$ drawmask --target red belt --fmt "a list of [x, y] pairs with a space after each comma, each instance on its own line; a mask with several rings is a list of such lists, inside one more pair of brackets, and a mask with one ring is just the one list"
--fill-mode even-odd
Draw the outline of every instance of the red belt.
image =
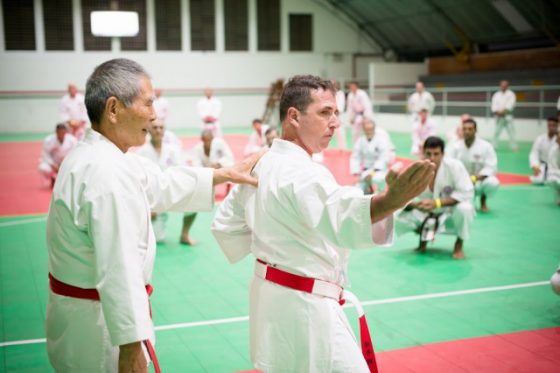
[[[75, 298], [97, 301], [100, 301], [100, 297], [98, 291], [95, 289], [86, 289], [73, 286], [74, 285], [67, 284], [58, 280], [50, 273], [48, 275], [50, 288], [53, 293], [64, 296]], [[143, 341], [144, 344], [152, 361], [156, 373], [161, 373], [155, 350], [149, 339]], [[149, 283], [145, 286], [148, 297], [153, 293], [153, 288]], [[150, 317], [152, 317], [151, 306], [150, 304]]]
[[356, 307], [359, 317], [361, 346], [363, 355], [369, 368], [370, 372], [374, 373], [378, 372], [374, 350], [365, 315], [361, 306], [356, 296], [350, 292], [335, 284], [323, 280], [302, 276], [287, 272], [272, 266], [261, 260], [257, 259], [255, 270], [255, 274], [259, 277], [276, 284], [296, 290], [327, 297], [337, 300], [341, 305], [344, 304], [346, 298]]

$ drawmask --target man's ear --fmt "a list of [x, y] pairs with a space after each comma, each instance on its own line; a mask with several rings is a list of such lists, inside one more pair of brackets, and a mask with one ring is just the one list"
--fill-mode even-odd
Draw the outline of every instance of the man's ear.
[[288, 121], [293, 127], [298, 128], [299, 126], [299, 122], [300, 112], [294, 107], [290, 107], [287, 112], [287, 115]]
[[107, 117], [109, 121], [113, 124], [117, 123], [117, 116], [119, 109], [120, 102], [115, 96], [111, 96], [106, 100], [105, 107], [105, 112]]

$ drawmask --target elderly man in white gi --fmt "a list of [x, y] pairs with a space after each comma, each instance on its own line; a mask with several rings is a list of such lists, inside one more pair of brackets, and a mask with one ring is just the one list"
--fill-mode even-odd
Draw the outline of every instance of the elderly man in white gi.
[[218, 98], [214, 97], [214, 93], [212, 89], [208, 88], [204, 90], [204, 97], [200, 98], [197, 104], [197, 112], [203, 123], [204, 127], [211, 129], [216, 137], [222, 137], [221, 125], [219, 119], [222, 112], [222, 103]]
[[469, 238], [471, 225], [476, 213], [473, 204], [474, 191], [472, 182], [463, 164], [455, 159], [444, 157], [444, 151], [445, 145], [442, 139], [436, 136], [427, 138], [423, 147], [425, 159], [432, 161], [436, 166], [436, 172], [433, 179], [426, 190], [410, 203], [397, 216], [396, 229], [397, 235], [412, 231], [420, 233], [420, 242], [417, 252], [426, 252], [428, 241], [433, 240], [436, 233], [444, 232], [453, 234], [457, 236], [452, 257], [456, 259], [464, 259], [463, 242]]
[[529, 156], [529, 163], [533, 174], [530, 178], [532, 183], [536, 185], [541, 185], [546, 182], [548, 174], [548, 156], [551, 148], [556, 142], [556, 138], [558, 130], [558, 118], [554, 117], [549, 117], [547, 120], [547, 132], [538, 136], [533, 143]]
[[359, 178], [358, 185], [365, 194], [371, 194], [375, 191], [378, 192], [383, 190], [389, 162], [391, 161], [391, 145], [387, 138], [377, 133], [378, 129], [373, 121], [366, 119], [363, 123], [363, 127], [364, 135], [360, 137], [354, 146], [350, 160], [350, 170], [351, 174]]
[[348, 115], [348, 117], [352, 127], [352, 140], [354, 145], [362, 132], [362, 123], [365, 117], [372, 119], [373, 117], [373, 106], [368, 94], [363, 90], [358, 88], [358, 84], [353, 81], [350, 85], [350, 91], [348, 95], [346, 108]]
[[71, 134], [79, 140], [82, 140], [85, 134], [86, 128], [88, 121], [88, 116], [84, 100], [84, 95], [78, 92], [76, 85], [72, 83], [69, 83], [67, 89], [67, 93], [60, 99], [59, 110], [61, 119], [68, 127]]
[[435, 107], [435, 100], [432, 94], [425, 90], [424, 83], [419, 81], [415, 86], [416, 91], [409, 97], [407, 106], [408, 110], [411, 115], [411, 120], [414, 122], [417, 118], [419, 114], [421, 109], [426, 109], [431, 116]]
[[358, 188], [338, 185], [333, 176], [325, 167], [312, 161], [311, 154], [319, 152], [327, 147], [339, 124], [334, 88], [331, 82], [312, 76], [295, 76], [284, 87], [280, 105], [280, 119], [282, 123], [282, 139], [277, 139], [255, 168], [254, 173], [259, 181], [259, 188], [234, 188], [219, 208], [212, 226], [213, 233], [230, 261], [235, 262], [252, 252], [257, 259], [250, 292], [250, 340], [251, 358], [255, 368], [268, 372], [368, 372], [376, 367], [371, 344], [364, 343], [367, 351], [362, 355], [340, 304], [341, 297], [357, 300], [341, 290], [347, 276], [348, 249], [372, 248], [375, 244], [382, 245], [392, 242], [392, 214], [425, 188], [434, 171], [434, 166], [428, 161], [418, 161], [409, 168], [398, 172], [390, 171], [387, 178], [388, 189], [378, 195], [364, 195]]
[[67, 155], [77, 144], [76, 138], [69, 133], [65, 124], [61, 123], [56, 125], [56, 133], [47, 136], [43, 142], [41, 156], [39, 163], [38, 169], [44, 180], [52, 187], [55, 181], [62, 162]]
[[549, 185], [553, 191], [556, 204], [560, 205], [560, 130], [557, 134], [555, 142], [551, 147], [548, 157], [548, 176], [547, 185]]
[[503, 79], [500, 83], [500, 89], [492, 95], [491, 110], [495, 118], [495, 132], [493, 140], [493, 144], [494, 148], [497, 148], [499, 139], [501, 132], [505, 129], [508, 135], [511, 149], [516, 152], [518, 148], [515, 137], [515, 129], [513, 121], [513, 113], [516, 103], [516, 96], [513, 91], [509, 89], [509, 82]]
[[464, 139], [453, 143], [449, 148], [447, 155], [452, 158], [460, 160], [467, 170], [475, 187], [475, 195], [480, 196], [481, 212], [488, 212], [487, 198], [495, 194], [500, 184], [499, 180], [496, 176], [497, 170], [497, 156], [495, 151], [491, 144], [484, 140], [476, 136], [477, 129], [477, 125], [475, 120], [471, 118], [463, 121], [463, 131]]
[[164, 172], [146, 159], [126, 152], [130, 147], [143, 145], [149, 124], [157, 118], [152, 105], [154, 97], [150, 78], [144, 69], [134, 61], [116, 58], [99, 65], [88, 79], [86, 89], [86, 102], [92, 125], [85, 138], [65, 159], [53, 191], [47, 224], [48, 261], [50, 288], [46, 316], [47, 349], [50, 362], [57, 372], [148, 372], [147, 352], [159, 372], [153, 348], [154, 334], [148, 297], [151, 290], [150, 283], [155, 255], [155, 241], [149, 211], [210, 209], [213, 204], [213, 185], [232, 180], [257, 183], [248, 173], [257, 157], [226, 170], [195, 169], [184, 166], [170, 167]]

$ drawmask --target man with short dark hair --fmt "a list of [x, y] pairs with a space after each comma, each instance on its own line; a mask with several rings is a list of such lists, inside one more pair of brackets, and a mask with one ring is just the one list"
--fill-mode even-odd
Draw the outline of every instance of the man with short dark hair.
[[50, 288], [46, 317], [46, 336], [49, 361], [57, 372], [147, 372], [147, 353], [159, 372], [153, 348], [154, 333], [148, 297], [151, 291], [150, 283], [155, 256], [155, 240], [150, 218], [150, 209], [159, 212], [167, 210], [186, 211], [211, 209], [213, 204], [213, 185], [228, 181], [257, 183], [248, 173], [258, 156], [229, 169], [195, 169], [184, 166], [170, 167], [164, 172], [144, 158], [127, 152], [129, 148], [144, 144], [148, 126], [157, 118], [152, 105], [154, 96], [149, 75], [138, 63], [126, 59], [114, 59], [97, 66], [87, 81], [85, 102], [92, 124], [84, 139], [67, 157], [60, 170], [52, 195], [47, 224], [47, 236]]
[[533, 143], [529, 156], [529, 161], [533, 174], [530, 178], [532, 183], [536, 185], [541, 185], [546, 182], [548, 174], [548, 156], [551, 148], [556, 142], [556, 138], [558, 131], [558, 118], [554, 117], [549, 117], [547, 120], [547, 132], [538, 136]]
[[413, 230], [420, 234], [420, 243], [417, 251], [422, 252], [426, 251], [428, 241], [434, 240], [436, 232], [449, 232], [457, 236], [452, 257], [456, 259], [464, 259], [463, 242], [470, 237], [470, 227], [475, 215], [475, 210], [472, 203], [474, 195], [473, 185], [465, 168], [461, 162], [455, 159], [444, 157], [445, 144], [441, 138], [433, 136], [427, 138], [423, 145], [424, 158], [436, 164], [436, 172], [427, 189], [414, 200], [407, 205], [397, 216], [396, 230], [399, 235]]
[[[362, 340], [365, 351], [362, 355], [340, 304], [342, 297], [358, 301], [341, 288], [346, 281], [348, 249], [370, 248], [376, 245], [389, 244], [392, 240], [392, 214], [424, 189], [433, 173], [433, 165], [428, 161], [418, 161], [405, 170], [389, 172], [387, 179], [388, 190], [376, 195], [364, 195], [358, 188], [339, 185], [327, 168], [312, 161], [311, 154], [325, 150], [340, 123], [334, 89], [331, 82], [312, 76], [295, 76], [285, 85], [280, 104], [280, 119], [282, 123], [282, 139], [276, 139], [269, 150], [255, 167], [254, 172], [259, 181], [259, 188], [234, 188], [219, 208], [212, 226], [212, 232], [229, 260], [234, 263], [252, 252], [257, 259], [250, 294], [250, 341], [251, 359], [256, 369], [272, 372], [369, 372], [375, 365], [371, 342]], [[361, 314], [361, 326], [366, 330], [365, 317]]]
[[477, 129], [477, 125], [475, 120], [471, 118], [463, 121], [463, 140], [457, 141], [451, 144], [448, 153], [449, 157], [457, 159], [461, 161], [467, 170], [475, 187], [475, 195], [480, 197], [480, 212], [488, 212], [487, 202], [487, 198], [493, 196], [499, 187], [500, 183], [496, 176], [498, 162], [496, 152], [490, 143], [476, 136]]
[[67, 155], [77, 144], [77, 139], [69, 133], [65, 124], [63, 123], [56, 124], [55, 133], [47, 136], [43, 141], [41, 157], [39, 163], [38, 169], [46, 183], [52, 187], [55, 181], [62, 162]]

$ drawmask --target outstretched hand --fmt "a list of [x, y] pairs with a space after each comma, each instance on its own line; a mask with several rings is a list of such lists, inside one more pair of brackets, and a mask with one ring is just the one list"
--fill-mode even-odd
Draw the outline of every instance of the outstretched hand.
[[409, 201], [424, 191], [434, 176], [435, 169], [435, 165], [426, 159], [421, 161], [416, 161], [405, 169], [392, 168], [386, 176], [386, 181], [388, 188], [387, 197], [393, 200], [394, 203], [401, 207], [405, 205]]
[[229, 182], [241, 184], [248, 184], [256, 187], [258, 184], [258, 180], [250, 174], [256, 164], [262, 156], [266, 153], [267, 149], [263, 149], [258, 153], [254, 154], [230, 167], [222, 168], [214, 170], [213, 185], [217, 185], [225, 182]]

